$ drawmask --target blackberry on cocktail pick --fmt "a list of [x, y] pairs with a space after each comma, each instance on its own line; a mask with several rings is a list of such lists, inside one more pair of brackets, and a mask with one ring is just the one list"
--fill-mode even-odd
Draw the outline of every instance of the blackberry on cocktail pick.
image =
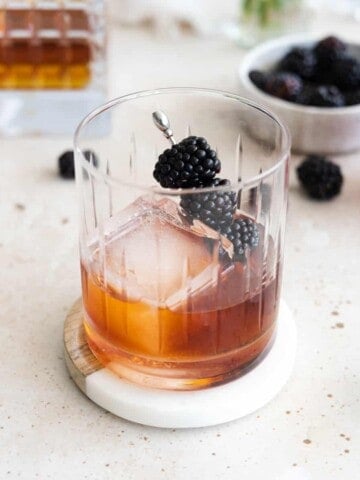
[[[180, 202], [180, 205], [186, 214], [192, 219], [198, 219], [210, 227], [217, 231], [220, 231], [232, 222], [236, 207], [236, 193], [230, 190], [228, 191], [207, 191], [203, 193], [200, 192], [183, 195]], [[230, 185], [230, 180], [216, 178], [210, 181], [209, 187], [228, 186]]]
[[153, 112], [153, 119], [156, 126], [164, 133], [165, 137], [171, 141], [172, 145], [170, 149], [166, 149], [159, 157], [154, 169], [153, 175], [163, 188], [180, 188], [203, 187], [209, 185], [216, 174], [220, 172], [221, 164], [215, 152], [203, 137], [191, 136], [184, 139], [179, 143], [175, 143], [168, 119], [163, 112]]
[[233, 243], [234, 249], [234, 261], [244, 261], [246, 252], [247, 250], [251, 250], [257, 247], [259, 243], [259, 232], [257, 224], [253, 220], [249, 218], [239, 218], [234, 220], [231, 224], [222, 229], [221, 233], [229, 239]]
[[297, 169], [297, 174], [300, 182], [309, 196], [315, 199], [322, 200], [329, 200], [340, 193], [343, 182], [343, 177], [339, 166], [329, 160], [325, 157], [317, 155], [310, 155], [305, 159]]
[[[60, 176], [65, 179], [74, 179], [75, 177], [74, 153], [72, 150], [68, 150], [61, 154], [58, 159], [58, 168]], [[85, 150], [84, 155], [85, 159], [90, 162], [90, 160], [95, 167], [98, 165], [98, 160], [94, 152], [90, 150]]]

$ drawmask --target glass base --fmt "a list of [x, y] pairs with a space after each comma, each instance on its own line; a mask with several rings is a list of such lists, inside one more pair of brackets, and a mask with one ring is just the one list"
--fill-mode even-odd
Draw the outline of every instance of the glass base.
[[276, 334], [273, 345], [269, 344], [268, 353], [264, 353], [256, 359], [257, 366], [253, 368], [245, 375], [217, 387], [191, 391], [175, 391], [146, 388], [120, 378], [107, 368], [102, 368], [88, 347], [85, 336], [81, 301], [77, 301], [69, 312], [64, 325], [65, 360], [71, 377], [82, 392], [95, 404], [117, 416], [142, 425], [165, 428], [192, 428], [216, 425], [238, 419], [254, 412], [272, 400], [283, 388], [292, 372], [296, 354], [297, 334], [294, 318], [284, 301], [281, 301], [277, 323]]
[[120, 377], [142, 386], [172, 390], [197, 390], [229, 382], [247, 373], [262, 361], [270, 350], [274, 342], [276, 335], [275, 324], [251, 343], [226, 353], [194, 361], [156, 361], [142, 357], [132, 355], [111, 346], [90, 327], [85, 322], [85, 328], [88, 345], [95, 356], [101, 363]]

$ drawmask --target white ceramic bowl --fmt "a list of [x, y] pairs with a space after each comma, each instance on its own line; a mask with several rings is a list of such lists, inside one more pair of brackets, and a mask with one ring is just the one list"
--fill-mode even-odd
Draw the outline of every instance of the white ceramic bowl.
[[[332, 154], [352, 151], [360, 148], [360, 105], [337, 108], [325, 108], [297, 105], [266, 94], [257, 88], [250, 80], [249, 75], [250, 70], [271, 70], [286, 53], [294, 46], [312, 46], [320, 37], [310, 37], [303, 35], [289, 36], [267, 42], [250, 51], [245, 57], [239, 68], [239, 72], [242, 95], [266, 106], [277, 114], [288, 127], [292, 136], [292, 146], [294, 151], [306, 153]], [[350, 53], [360, 59], [360, 44], [348, 43]]]

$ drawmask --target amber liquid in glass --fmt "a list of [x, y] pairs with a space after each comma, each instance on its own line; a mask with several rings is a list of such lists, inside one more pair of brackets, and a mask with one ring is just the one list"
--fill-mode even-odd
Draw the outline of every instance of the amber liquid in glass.
[[[271, 345], [274, 334], [278, 307], [280, 279], [279, 264], [275, 265], [272, 274], [268, 275], [263, 257], [264, 247], [262, 234], [259, 247], [248, 255], [247, 261], [225, 263], [220, 269], [214, 282], [197, 292], [183, 295], [170, 306], [163, 305], [159, 306], [151, 302], [130, 298], [126, 291], [111, 286], [111, 282], [101, 274], [92, 271], [91, 263], [81, 265], [84, 310], [85, 314], [85, 328], [89, 345], [98, 359], [118, 374], [136, 382], [163, 388], [194, 389], [225, 382], [241, 374], [263, 357]], [[194, 254], [186, 273], [187, 277], [198, 273], [209, 260], [206, 256], [209, 251], [207, 238], [192, 238]], [[111, 262], [111, 252], [121, 251], [121, 240], [108, 240], [107, 262]], [[178, 252], [173, 255], [182, 255], [180, 244], [172, 247]], [[179, 283], [178, 288], [185, 283], [183, 278]], [[94, 253], [99, 246], [94, 246]]]
[[80, 10], [50, 9], [6, 9], [0, 11], [0, 88], [17, 89], [73, 89], [86, 87], [91, 79], [91, 70], [90, 65], [92, 54], [91, 44], [89, 39], [90, 31], [89, 21], [85, 11]]

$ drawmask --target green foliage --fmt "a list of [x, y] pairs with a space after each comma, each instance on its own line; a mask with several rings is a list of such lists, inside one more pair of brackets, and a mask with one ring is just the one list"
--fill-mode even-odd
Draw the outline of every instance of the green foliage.
[[295, 3], [299, 0], [241, 0], [241, 11], [244, 16], [248, 18], [254, 18], [262, 26], [267, 26], [271, 20], [271, 18], [276, 12], [280, 12], [290, 3]]

